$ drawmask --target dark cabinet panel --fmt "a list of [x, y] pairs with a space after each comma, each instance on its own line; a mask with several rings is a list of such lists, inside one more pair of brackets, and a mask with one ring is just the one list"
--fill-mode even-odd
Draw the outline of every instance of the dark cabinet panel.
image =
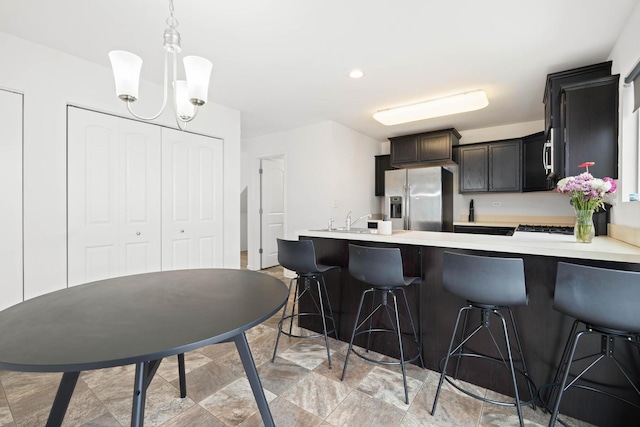
[[398, 167], [422, 167], [450, 165], [455, 164], [452, 155], [452, 147], [458, 145], [461, 135], [454, 129], [446, 129], [444, 130], [436, 131], [390, 138], [391, 165]]
[[[559, 72], [548, 75], [544, 94], [545, 114], [545, 136], [549, 144], [547, 156], [549, 166], [548, 175], [553, 186], [561, 178], [572, 174], [565, 170], [568, 163], [566, 153], [570, 153], [571, 147], [565, 145], [564, 135], [565, 119], [562, 99], [565, 88], [573, 85], [586, 83], [610, 76], [612, 61], [601, 63]], [[615, 126], [607, 131], [617, 133], [617, 118]], [[617, 114], [618, 104], [605, 107], [612, 108]], [[581, 126], [585, 124], [573, 122], [575, 126]], [[596, 100], [587, 100], [588, 103], [592, 103]]]
[[547, 179], [547, 172], [544, 165], [543, 154], [545, 140], [545, 136], [544, 132], [540, 132], [527, 136], [523, 138], [522, 157], [523, 155], [522, 167], [523, 171], [522, 176], [522, 189], [524, 192], [549, 190], [551, 187], [551, 181]]
[[472, 146], [461, 146], [459, 149], [459, 183], [460, 193], [471, 192], [479, 192], [488, 190], [488, 145], [474, 145]]
[[434, 135], [430, 136], [423, 136], [419, 138], [419, 146], [420, 160], [421, 162], [442, 161], [451, 160], [452, 156], [451, 154], [452, 150], [451, 136], [447, 132], [447, 134]]
[[385, 171], [395, 169], [391, 166], [390, 155], [379, 155], [375, 157], [375, 196], [385, 196]]
[[562, 114], [561, 118], [565, 149], [565, 176], [574, 176], [585, 171], [584, 167], [579, 169], [578, 165], [591, 160], [596, 164], [589, 168], [590, 173], [599, 178], [605, 177], [618, 178], [618, 94], [619, 74], [581, 84], [564, 86], [562, 93]]
[[487, 143], [473, 144], [459, 147], [459, 193], [488, 192], [520, 192], [522, 179], [521, 174], [522, 157], [521, 152], [522, 141], [518, 139], [513, 139]]
[[390, 143], [391, 163], [400, 165], [416, 163], [419, 161], [417, 137], [415, 136], [407, 136], [405, 137], [392, 138]]
[[488, 145], [489, 165], [489, 191], [496, 192], [517, 192], [521, 191], [521, 140], [513, 140], [508, 142], [494, 143]]

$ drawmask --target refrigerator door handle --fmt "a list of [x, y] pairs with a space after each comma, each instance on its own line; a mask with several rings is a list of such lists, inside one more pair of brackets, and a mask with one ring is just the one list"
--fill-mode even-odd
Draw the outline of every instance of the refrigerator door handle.
[[405, 206], [403, 207], [404, 209], [404, 230], [409, 230], [410, 228], [410, 199], [411, 187], [409, 184], [405, 184], [404, 189], [404, 202]]

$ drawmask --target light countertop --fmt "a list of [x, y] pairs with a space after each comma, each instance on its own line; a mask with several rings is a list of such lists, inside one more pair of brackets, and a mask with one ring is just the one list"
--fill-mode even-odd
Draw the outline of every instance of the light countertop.
[[640, 248], [606, 236], [598, 236], [594, 238], [592, 243], [578, 243], [573, 235], [566, 235], [525, 232], [515, 232], [513, 236], [504, 236], [458, 233], [419, 231], [394, 231], [394, 235], [385, 235], [315, 230], [303, 230], [296, 232], [298, 236], [379, 242], [414, 245], [477, 250], [571, 258], [640, 263]]

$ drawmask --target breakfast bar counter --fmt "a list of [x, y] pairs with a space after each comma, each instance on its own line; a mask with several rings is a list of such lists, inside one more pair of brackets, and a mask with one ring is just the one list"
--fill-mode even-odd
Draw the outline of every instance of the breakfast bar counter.
[[[405, 275], [422, 277], [422, 284], [408, 288], [407, 293], [412, 312], [419, 318], [423, 357], [426, 368], [439, 372], [438, 362], [447, 352], [451, 332], [459, 309], [465, 302], [442, 290], [442, 261], [444, 251], [477, 255], [523, 258], [529, 305], [513, 308], [530, 374], [537, 387], [552, 382], [556, 367], [561, 357], [565, 341], [574, 319], [554, 310], [553, 303], [557, 265], [560, 261], [583, 265], [631, 271], [640, 271], [640, 248], [605, 236], [596, 236], [591, 244], [577, 243], [574, 236], [540, 233], [515, 232], [513, 236], [480, 235], [476, 234], [411, 231], [396, 231], [391, 235], [372, 234], [362, 230], [342, 231], [306, 230], [297, 232], [299, 239], [313, 239], [319, 263], [341, 266], [342, 272], [327, 275], [327, 287], [338, 323], [339, 335], [343, 340], [350, 336], [360, 296], [366, 287], [348, 274], [348, 244], [352, 243], [366, 246], [397, 247], [401, 250]], [[577, 391], [565, 395], [560, 413], [598, 425], [624, 425], [626, 419], [639, 419], [640, 411], [602, 395]], [[459, 378], [504, 394], [514, 394], [509, 388], [509, 375], [500, 365], [472, 361], [460, 364]], [[633, 390], [628, 390], [624, 379], [619, 378], [615, 368], [605, 365], [603, 369], [589, 374], [588, 380], [608, 386], [618, 394], [622, 388], [630, 399], [635, 399]], [[640, 376], [640, 366], [637, 347], [630, 345], [616, 348], [617, 355], [629, 360], [636, 376]], [[396, 358], [394, 345], [381, 339], [372, 343], [372, 349]], [[476, 351], [485, 352], [491, 351], [491, 347], [480, 342], [470, 344]], [[592, 352], [600, 352], [599, 338], [593, 342]], [[318, 326], [308, 320], [302, 326], [317, 330]]]

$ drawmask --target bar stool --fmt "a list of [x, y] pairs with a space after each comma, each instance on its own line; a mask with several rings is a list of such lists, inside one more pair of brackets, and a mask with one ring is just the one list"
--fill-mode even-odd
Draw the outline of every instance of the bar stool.
[[[341, 267], [317, 264], [313, 241], [309, 240], [294, 241], [277, 239], [278, 255], [279, 264], [286, 269], [296, 272], [296, 277], [289, 282], [289, 297], [285, 303], [281, 319], [278, 324], [278, 332], [272, 359], [272, 363], [275, 359], [281, 334], [297, 338], [315, 338], [324, 336], [329, 368], [331, 368], [331, 362], [328, 335], [333, 333], [338, 340], [337, 327], [329, 298], [327, 292], [323, 274], [331, 270], [339, 270]], [[321, 318], [323, 327], [323, 333], [314, 335], [298, 335], [293, 332], [293, 319], [305, 316], [317, 316]], [[316, 308], [316, 312], [300, 312], [299, 302], [306, 294]], [[287, 309], [292, 290], [294, 294], [291, 313], [287, 315]], [[283, 323], [289, 318], [289, 331], [283, 330]], [[332, 330], [327, 330], [327, 319], [331, 320], [333, 326]], [[325, 299], [328, 312], [325, 312]], [[312, 281], [316, 286], [312, 290]], [[292, 287], [295, 280], [296, 286]], [[302, 280], [303, 286], [299, 285]]]
[[[349, 357], [352, 352], [358, 356], [370, 362], [387, 365], [401, 365], [405, 395], [405, 403], [409, 405], [405, 365], [419, 359], [424, 369], [419, 336], [414, 325], [404, 288], [415, 283], [420, 283], [420, 277], [404, 277], [403, 272], [401, 253], [399, 248], [388, 248], [366, 247], [349, 244], [349, 273], [355, 278], [371, 286], [363, 292], [360, 302], [343, 369], [341, 380], [345, 378]], [[369, 351], [372, 333], [392, 333], [396, 335], [401, 359], [397, 362], [380, 361], [370, 358], [353, 348], [353, 341], [356, 336], [367, 334], [367, 351]], [[412, 339], [416, 349], [416, 354], [407, 359], [405, 355], [398, 306], [396, 291], [401, 291], [404, 302], [404, 309], [411, 328]], [[392, 325], [388, 327], [374, 327], [372, 321], [375, 314], [383, 309]], [[371, 310], [365, 318], [362, 311], [365, 298], [368, 294], [372, 294], [371, 305]], [[374, 308], [376, 295], [380, 296], [380, 303]], [[389, 308], [389, 297], [393, 302], [393, 308]], [[367, 323], [366, 329], [360, 329]]]
[[[467, 305], [462, 307], [459, 311], [451, 339], [447, 355], [440, 360], [441, 376], [433, 404], [432, 415], [435, 413], [441, 389], [445, 379], [455, 388], [468, 395], [485, 402], [505, 406], [516, 406], [520, 424], [524, 425], [521, 406], [531, 404], [536, 400], [536, 389], [528, 373], [516, 324], [511, 307], [527, 305], [528, 301], [525, 284], [523, 260], [516, 258], [504, 258], [479, 256], [444, 252], [443, 263], [443, 288], [450, 293], [467, 300]], [[459, 364], [462, 358], [479, 358], [504, 365], [510, 372], [515, 395], [513, 402], [491, 400], [463, 388], [446, 375], [449, 360], [456, 357], [456, 365], [452, 379], [457, 379]], [[489, 334], [499, 357], [490, 356], [473, 351], [465, 351], [465, 344], [481, 330], [485, 330]], [[491, 314], [500, 321], [505, 347], [501, 349], [490, 326]], [[516, 372], [524, 376], [531, 399], [521, 402]], [[467, 333], [468, 314], [474, 311], [480, 313], [480, 322], [471, 332]], [[514, 339], [523, 369], [517, 369], [514, 364], [512, 349]], [[513, 331], [511, 339], [503, 311], [508, 312]], [[458, 344], [454, 347], [461, 318], [464, 314], [463, 324]], [[506, 347], [506, 359], [503, 353]]]
[[[609, 359], [620, 371], [636, 392], [640, 395], [640, 382], [634, 380], [634, 375], [615, 355], [613, 343], [617, 340], [632, 345], [640, 349], [640, 310], [637, 305], [640, 300], [640, 272], [623, 271], [558, 262], [554, 299], [554, 309], [575, 319], [553, 382], [553, 387], [549, 402], [554, 404], [549, 426], [555, 425], [563, 395], [571, 387], [597, 392], [627, 403], [640, 409], [640, 405], [623, 397], [595, 387], [593, 383], [589, 385], [583, 379], [585, 373], [602, 361]], [[574, 358], [581, 338], [593, 334], [599, 334], [601, 344], [599, 352], [578, 359]], [[592, 359], [588, 366], [569, 380], [571, 366], [573, 362]]]

